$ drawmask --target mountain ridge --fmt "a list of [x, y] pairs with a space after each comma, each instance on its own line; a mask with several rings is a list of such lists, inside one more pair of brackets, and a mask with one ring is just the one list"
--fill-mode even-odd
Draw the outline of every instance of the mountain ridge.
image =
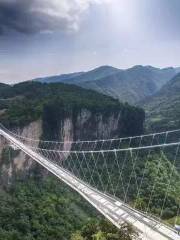
[[[106, 76], [109, 75], [111, 75], [111, 73], [121, 71], [121, 69], [119, 69], [109, 66], [101, 66], [94, 69], [84, 72], [78, 72], [66, 74], [64, 74], [53, 76], [46, 77], [34, 79], [34, 81], [39, 81], [44, 83], [48, 83], [59, 82], [67, 83], [71, 84], [75, 82], [79, 82], [86, 77], [87, 78], [89, 77], [89, 75], [96, 73], [95, 80], [100, 78], [99, 73], [107, 72], [107, 74]], [[109, 70], [110, 72], [109, 74], [107, 71]], [[91, 78], [92, 80], [92, 75]], [[87, 79], [85, 80], [88, 81]]]
[[39, 81], [45, 83], [61, 82], [68, 84], [74, 84], [87, 89], [91, 89], [118, 99], [121, 101], [131, 103], [129, 104], [134, 104], [149, 96], [153, 95], [157, 91], [180, 71], [180, 68], [175, 68], [171, 67], [165, 68], [159, 68], [148, 66], [137, 65], [127, 69], [120, 69], [109, 66], [102, 66], [86, 72], [81, 72], [49, 77], [47, 78], [34, 79], [33, 81]]

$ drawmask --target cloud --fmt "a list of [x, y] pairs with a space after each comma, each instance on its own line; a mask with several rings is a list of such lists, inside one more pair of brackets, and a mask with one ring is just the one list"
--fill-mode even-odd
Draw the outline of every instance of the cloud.
[[168, 1], [170, 0], [157, 0], [145, 1], [141, 0], [141, 18], [144, 20], [143, 23], [148, 31], [154, 34], [156, 39], [160, 36], [162, 39], [166, 39], [166, 41], [170, 39], [174, 39], [172, 40], [178, 39], [179, 41], [180, 31], [180, 27], [179, 29], [180, 21], [180, 1], [178, 0]]
[[17, 32], [28, 34], [37, 33], [48, 33], [56, 31], [66, 32], [70, 32], [77, 31], [79, 28], [82, 16], [90, 7], [93, 4], [101, 4], [109, 1], [107, 0], [0, 0], [0, 34], [8, 32], [9, 30], [13, 30]]

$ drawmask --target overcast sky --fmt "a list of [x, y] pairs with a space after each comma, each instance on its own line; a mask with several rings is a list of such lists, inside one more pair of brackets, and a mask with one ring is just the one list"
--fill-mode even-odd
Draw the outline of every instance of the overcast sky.
[[151, 65], [159, 67], [176, 66], [180, 66], [180, 0], [0, 0], [0, 53], [1, 57], [0, 66], [0, 82], [12, 83], [39, 77], [92, 69], [101, 65], [110, 65], [120, 68], [126, 68], [136, 65]]

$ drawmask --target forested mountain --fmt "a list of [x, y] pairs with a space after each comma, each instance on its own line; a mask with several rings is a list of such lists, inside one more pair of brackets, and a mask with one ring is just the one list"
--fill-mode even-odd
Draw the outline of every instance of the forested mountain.
[[68, 81], [66, 82], [70, 81], [75, 78], [75, 79], [82, 75], [83, 74], [85, 73], [83, 72], [80, 72], [76, 73], [65, 74], [49, 77], [41, 78], [37, 78], [36, 81], [43, 83], [52, 83], [61, 82]]
[[3, 93], [7, 91], [8, 91], [8, 89], [12, 88], [8, 85], [3, 83], [0, 83], [0, 96], [3, 97]]
[[58, 76], [39, 79], [36, 79], [36, 81], [47, 82], [47, 83], [54, 82], [62, 82], [66, 83], [75, 84], [88, 89], [92, 89], [97, 91], [108, 95], [118, 99], [124, 102], [128, 102], [133, 104], [143, 99], [144, 98], [153, 94], [157, 91], [168, 81], [173, 77], [174, 77], [179, 70], [178, 68], [168, 68], [162, 69], [156, 68], [149, 66], [135, 66], [129, 69], [123, 70], [115, 68], [108, 66], [103, 66], [88, 72], [66, 75], [62, 75]]
[[171, 80], [159, 91], [153, 96], [148, 98], [143, 102], [139, 105], [143, 106], [146, 111], [147, 123], [148, 127], [155, 130], [160, 129], [158, 130], [165, 129], [171, 129], [180, 128], [180, 74], [178, 74]]
[[107, 77], [119, 72], [120, 70], [116, 68], [109, 66], [102, 66], [100, 67], [95, 69], [87, 72], [83, 72], [68, 74], [64, 74], [62, 75], [36, 79], [36, 81], [39, 81], [45, 83], [62, 82], [72, 84], [80, 84], [89, 81], [95, 81], [102, 78]]
[[[24, 82], [10, 87], [0, 95], [0, 98], [14, 99], [6, 103], [8, 107], [4, 107], [4, 101], [1, 103], [3, 104], [0, 108], [5, 108], [0, 120], [5, 124], [11, 126], [17, 125], [18, 126], [22, 126], [27, 124], [42, 117], [47, 109], [51, 112], [51, 116], [54, 120], [53, 124], [71, 115], [74, 120], [83, 109], [88, 110], [97, 118], [100, 114], [105, 115], [104, 118], [112, 115], [113, 114], [120, 115], [119, 119], [121, 122], [118, 127], [118, 132], [114, 132], [114, 135], [133, 135], [138, 133], [142, 133], [143, 129], [144, 113], [142, 109], [131, 106], [127, 104], [119, 103], [119, 101], [107, 96], [91, 90], [86, 90], [77, 86], [71, 85], [67, 85], [62, 83], [44, 84], [36, 82]], [[94, 121], [91, 118], [91, 123]], [[131, 123], [133, 120], [133, 126]], [[133, 115], [133, 118], [130, 116]]]
[[[0, 235], [0, 239], [15, 240], [31, 240], [84, 239], [91, 240], [94, 235], [97, 234], [97, 239], [100, 232], [105, 236], [112, 233], [118, 240], [133, 239], [134, 231], [131, 227], [123, 226], [121, 230], [116, 230], [110, 223], [98, 221], [103, 218], [76, 194], [57, 179], [53, 177], [31, 159], [18, 150], [13, 150], [3, 138], [0, 138]], [[8, 101], [0, 101], [0, 122], [20, 134], [27, 138], [66, 141], [71, 141], [81, 139], [91, 139], [115, 137], [140, 134], [143, 132], [144, 114], [144, 110], [125, 104], [119, 103], [119, 101], [91, 90], [83, 89], [77, 86], [67, 85], [60, 83], [48, 84], [44, 84], [36, 82], [27, 82], [8, 87], [6, 90], [1, 92], [0, 97]], [[96, 216], [91, 229], [92, 224], [88, 219]], [[82, 231], [76, 234], [76, 230]], [[87, 238], [85, 234], [89, 234]]]
[[176, 67], [178, 68], [175, 68], [176, 70], [177, 75], [180, 71], [180, 67]]
[[5, 88], [9, 86], [8, 84], [0, 83], [0, 89], [1, 89]]
[[[0, 122], [19, 134], [27, 138], [64, 141], [82, 140], [112, 138], [116, 138], [120, 136], [129, 136], [142, 134], [144, 130], [144, 111], [140, 108], [131, 106], [126, 103], [120, 103], [118, 100], [91, 90], [84, 89], [77, 86], [60, 83], [55, 83], [49, 84], [30, 81], [10, 86], [0, 94], [0, 97], [8, 100], [0, 102]], [[133, 239], [135, 232], [129, 226], [121, 229], [120, 231], [105, 222], [103, 224], [98, 219], [94, 222], [87, 222], [88, 217], [100, 216], [83, 202], [81, 207], [80, 203], [82, 200], [78, 195], [71, 191], [56, 179], [52, 179], [46, 171], [20, 151], [12, 149], [7, 142], [0, 138], [1, 143], [0, 152], [0, 200], [2, 203], [0, 209], [0, 216], [3, 216], [3, 221], [0, 221], [0, 238], [11, 240], [21, 240], [22, 238], [28, 240], [37, 240], [46, 239], [56, 240], [57, 238], [66, 239], [83, 239], [91, 240], [93, 235], [98, 237], [101, 233], [104, 238], [109, 233], [114, 235], [117, 240]], [[160, 158], [160, 153], [152, 151], [149, 157], [145, 175], [143, 176], [144, 165], [146, 162], [147, 153], [141, 153], [136, 160], [136, 166], [132, 165], [132, 157], [131, 153], [126, 155], [126, 164], [124, 164], [122, 177], [123, 187], [129, 183], [129, 177], [134, 170], [138, 179], [144, 178], [141, 190], [142, 197], [136, 198], [137, 194], [136, 178], [132, 177], [127, 197], [128, 204], [132, 205], [136, 202], [138, 208], [144, 211], [147, 207], [147, 200], [153, 188], [156, 193], [148, 208], [157, 216], [159, 216], [161, 202], [166, 192], [166, 188], [171, 174], [172, 162], [168, 159], [168, 155], [163, 157], [158, 176], [158, 181], [156, 175], [157, 165]], [[180, 179], [177, 171], [172, 178], [174, 185], [175, 192], [169, 192], [169, 197], [162, 212], [162, 217], [164, 221], [172, 222], [177, 212], [177, 201], [179, 194]], [[112, 176], [111, 180], [117, 182], [119, 175], [119, 169], [114, 167], [113, 161], [117, 161], [116, 156], [121, 166], [123, 159], [121, 152], [114, 157], [109, 153], [106, 159], [108, 163], [106, 171], [111, 172]], [[179, 75], [170, 82], [178, 94], [179, 83]], [[107, 173], [104, 171], [101, 175], [109, 193], [111, 193], [108, 183]], [[87, 170], [93, 166], [90, 161], [88, 169], [85, 163], [81, 165], [86, 171], [87, 180], [91, 176]], [[119, 181], [117, 190], [117, 196], [122, 198], [122, 185]], [[98, 156], [97, 169], [102, 169], [102, 155]], [[73, 161], [74, 170], [78, 166], [78, 162]], [[32, 147], [39, 147], [39, 143], [37, 140]], [[154, 188], [154, 181], [157, 181], [156, 187]], [[93, 176], [98, 176], [96, 170]], [[77, 215], [81, 217], [76, 222]], [[81, 231], [74, 233], [76, 229]], [[67, 147], [70, 151], [72, 146]], [[63, 145], [62, 150], [67, 146]], [[97, 182], [99, 178], [95, 178]]]
[[16, 179], [13, 184], [3, 189], [1, 185], [0, 190], [0, 239], [5, 240], [45, 240], [70, 239], [72, 234], [83, 226], [88, 220], [90, 218], [97, 216], [95, 210], [79, 196], [54, 177], [48, 176], [45, 178], [40, 178], [28, 177], [22, 181]]

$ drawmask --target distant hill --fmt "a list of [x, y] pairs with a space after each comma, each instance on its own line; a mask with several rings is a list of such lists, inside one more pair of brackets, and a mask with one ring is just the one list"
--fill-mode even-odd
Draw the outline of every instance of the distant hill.
[[180, 67], [175, 68], [176, 70], [177, 75], [179, 72], [180, 74]]
[[10, 85], [8, 85], [3, 83], [0, 83], [0, 88], [6, 87]]
[[82, 86], [87, 88], [94, 89], [105, 94], [112, 96], [121, 100], [122, 101], [126, 101], [133, 104], [144, 98], [153, 94], [158, 90], [169, 80], [176, 74], [174, 68], [163, 69], [159, 69], [148, 66], [147, 67], [139, 66], [135, 66], [135, 67], [119, 72], [115, 74], [110, 77], [106, 77], [97, 81], [85, 82]]
[[119, 69], [108, 66], [104, 66], [97, 68], [87, 72], [80, 72], [76, 73], [64, 74], [57, 76], [48, 77], [36, 79], [34, 80], [44, 83], [48, 83], [59, 82], [73, 84], [81, 84], [85, 82], [91, 81], [95, 81], [102, 78], [113, 75], [114, 74], [120, 71]]
[[120, 100], [124, 102], [128, 102], [133, 104], [145, 98], [145, 97], [153, 95], [157, 91], [167, 82], [179, 72], [180, 70], [179, 68], [167, 68], [163, 69], [155, 68], [151, 66], [135, 66], [129, 69], [125, 70], [114, 68], [110, 66], [103, 66], [87, 72], [75, 73], [49, 77], [47, 78], [35, 79], [35, 81], [46, 82], [46, 83], [59, 82], [78, 85], [84, 88], [95, 90], [99, 92], [104, 94], [109, 95]]
[[4, 84], [5, 83], [0, 83], [0, 99], [4, 97], [4, 93], [9, 91], [11, 89], [10, 85]]
[[8, 84], [0, 83], [0, 91], [2, 91], [2, 90], [10, 87]]
[[139, 105], [143, 106], [146, 111], [147, 119], [147, 124], [149, 128], [159, 130], [180, 128], [180, 74], [178, 74], [171, 80], [159, 91], [153, 96], [152, 96], [148, 98], [143, 102]]
[[47, 77], [41, 78], [36, 79], [36, 81], [43, 83], [55, 83], [60, 82], [64, 83], [62, 82], [67, 81], [75, 78], [83, 74], [83, 72], [80, 72], [76, 73], [64, 74], [60, 75]]

